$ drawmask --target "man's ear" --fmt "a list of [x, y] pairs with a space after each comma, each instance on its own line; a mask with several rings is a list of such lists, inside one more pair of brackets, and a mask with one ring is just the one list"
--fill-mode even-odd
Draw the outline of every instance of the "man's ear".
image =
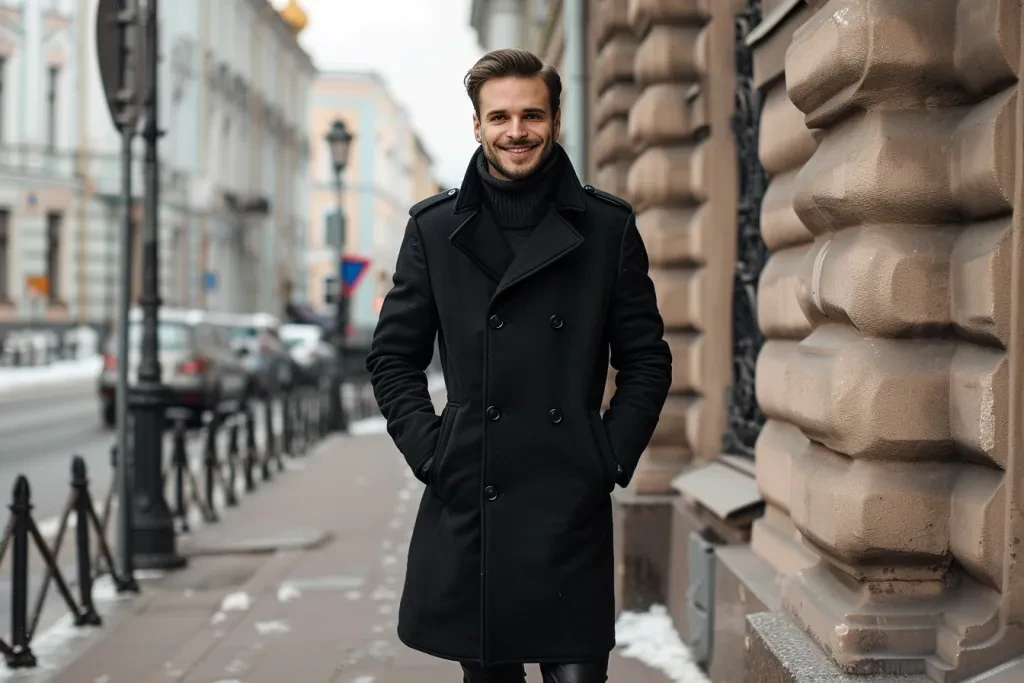
[[555, 112], [553, 119], [553, 128], [552, 132], [554, 141], [559, 141], [561, 122], [561, 108]]
[[480, 121], [478, 116], [475, 112], [473, 115], [473, 124], [474, 136], [477, 142], [481, 142], [481, 126]]

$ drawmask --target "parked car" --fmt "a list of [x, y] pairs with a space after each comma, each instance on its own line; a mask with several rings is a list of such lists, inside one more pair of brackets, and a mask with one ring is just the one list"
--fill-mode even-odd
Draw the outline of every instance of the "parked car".
[[[232, 351], [227, 336], [207, 321], [205, 312], [161, 307], [157, 331], [162, 383], [167, 391], [168, 409], [188, 411], [191, 423], [199, 423], [206, 412], [231, 413], [247, 401], [248, 376], [245, 368]], [[104, 347], [103, 366], [97, 381], [103, 423], [110, 428], [116, 423], [116, 395], [119, 359], [117, 354], [116, 337], [110, 337]], [[141, 310], [134, 308], [129, 312], [128, 343], [128, 386], [137, 385], [143, 327]]]
[[306, 385], [319, 386], [321, 379], [327, 376], [334, 353], [333, 348], [324, 338], [325, 331], [319, 325], [291, 323], [282, 325], [280, 329], [280, 338], [298, 369], [296, 380]]
[[247, 370], [251, 396], [265, 396], [271, 387], [286, 389], [291, 387], [297, 368], [279, 336], [280, 322], [277, 317], [266, 313], [246, 314], [210, 313], [210, 321], [223, 329], [230, 339], [231, 348]]

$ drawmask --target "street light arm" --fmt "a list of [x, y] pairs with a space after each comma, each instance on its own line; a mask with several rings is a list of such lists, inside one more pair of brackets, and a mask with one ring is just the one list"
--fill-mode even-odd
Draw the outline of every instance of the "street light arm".
[[412, 469], [419, 476], [420, 468], [433, 454], [440, 428], [440, 418], [436, 415], [430, 395], [425, 371], [432, 360], [439, 321], [430, 283], [423, 241], [415, 218], [410, 218], [398, 255], [393, 287], [385, 297], [366, 361], [375, 396], [387, 425], [388, 432]]

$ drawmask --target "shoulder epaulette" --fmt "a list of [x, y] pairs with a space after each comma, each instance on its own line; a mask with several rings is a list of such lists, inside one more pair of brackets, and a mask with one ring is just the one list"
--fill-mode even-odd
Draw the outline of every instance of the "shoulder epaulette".
[[413, 205], [409, 210], [409, 216], [415, 216], [432, 206], [446, 200], [455, 198], [458, 193], [458, 189], [452, 188], [429, 197], [422, 200]]
[[631, 212], [633, 211], [632, 206], [625, 200], [615, 195], [606, 192], [588, 184], [583, 189], [588, 193], [596, 197], [623, 208]]

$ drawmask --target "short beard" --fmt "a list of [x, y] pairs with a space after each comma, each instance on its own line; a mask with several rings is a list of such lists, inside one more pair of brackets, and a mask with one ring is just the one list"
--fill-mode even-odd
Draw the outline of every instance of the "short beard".
[[502, 164], [495, 147], [485, 141], [481, 145], [485, 157], [491, 167], [503, 176], [511, 180], [523, 180], [531, 175], [544, 165], [550, 156], [553, 150], [553, 141], [549, 137], [543, 144], [541, 153], [535, 165], [525, 170], [519, 171], [513, 171]]

